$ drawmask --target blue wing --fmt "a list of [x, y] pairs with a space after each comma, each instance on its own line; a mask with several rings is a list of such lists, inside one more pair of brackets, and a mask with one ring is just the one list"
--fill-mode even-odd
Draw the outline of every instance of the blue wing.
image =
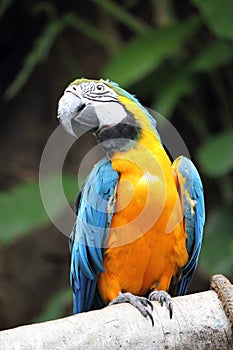
[[104, 248], [107, 240], [115, 203], [115, 189], [117, 185], [119, 174], [113, 170], [110, 160], [106, 157], [97, 163], [83, 185], [82, 189], [78, 196], [76, 202], [77, 218], [72, 232], [70, 241], [71, 257], [71, 263], [70, 278], [74, 296], [74, 313], [78, 313], [91, 310], [94, 298], [98, 301], [98, 294], [96, 290], [96, 285], [99, 273], [104, 272], [103, 259]]
[[205, 213], [203, 189], [201, 180], [197, 170], [191, 160], [185, 157], [179, 157], [174, 162], [172, 166], [178, 177], [178, 189], [182, 201], [185, 221], [185, 227], [187, 235], [187, 239], [186, 246], [189, 257], [188, 261], [179, 274], [176, 289], [176, 295], [183, 295], [186, 293], [187, 289], [197, 265], [203, 237], [203, 230], [205, 219]]

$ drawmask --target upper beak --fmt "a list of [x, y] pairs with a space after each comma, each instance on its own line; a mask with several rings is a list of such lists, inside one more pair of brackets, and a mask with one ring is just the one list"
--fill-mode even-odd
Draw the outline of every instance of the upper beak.
[[59, 120], [67, 131], [72, 135], [76, 137], [80, 127], [83, 131], [93, 131], [97, 129], [99, 125], [99, 122], [96, 115], [94, 107], [90, 104], [85, 104], [79, 96], [77, 92], [77, 88], [74, 84], [66, 89], [64, 94], [59, 101], [58, 106], [58, 116], [57, 116]]

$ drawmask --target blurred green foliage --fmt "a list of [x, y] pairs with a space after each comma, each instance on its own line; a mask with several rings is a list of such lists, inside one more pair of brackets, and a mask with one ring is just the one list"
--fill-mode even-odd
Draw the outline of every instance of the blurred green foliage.
[[[34, 8], [33, 17], [42, 12], [48, 16], [42, 31], [34, 40], [32, 48], [27, 52], [21, 68], [5, 92], [5, 97], [9, 99], [16, 96], [29, 79], [35, 67], [49, 59], [53, 46], [62, 43], [66, 48], [66, 37], [62, 35], [69, 29], [83, 34], [83, 39], [88, 38], [104, 50], [106, 58], [98, 75], [117, 82], [123, 87], [136, 92], [138, 98], [147, 101], [159, 112], [172, 120], [174, 114], [180, 114], [184, 125], [190, 129], [189, 136], [195, 140], [194, 157], [198, 165], [205, 186], [214, 186], [214, 191], [221, 194], [217, 203], [208, 203], [210, 210], [207, 214], [204, 243], [200, 263], [206, 274], [219, 273], [232, 274], [233, 268], [233, 214], [232, 172], [233, 166], [233, 127], [232, 118], [233, 106], [232, 99], [233, 85], [232, 72], [233, 44], [233, 4], [232, 0], [212, 1], [194, 0], [190, 2], [192, 13], [182, 20], [176, 14], [176, 2], [171, 0], [154, 2], [145, 1], [145, 6], [151, 7], [150, 11], [159, 15], [149, 22], [134, 13], [139, 1], [89, 0], [101, 16], [107, 20], [100, 24], [96, 20], [91, 21], [90, 17], [84, 18], [72, 10], [58, 14], [55, 3], [38, 1]], [[0, 196], [0, 210], [1, 214], [0, 229], [0, 241], [5, 244], [10, 244], [17, 238], [26, 234], [35, 227], [48, 224], [48, 218], [43, 210], [37, 182], [21, 184]], [[54, 296], [39, 320], [52, 318], [60, 315], [61, 300], [66, 300], [69, 293], [66, 291]], [[64, 176], [64, 187], [68, 186], [68, 199], [73, 201], [77, 191], [76, 179]], [[12, 2], [4, 0], [0, 8], [2, 17]], [[70, 69], [74, 71], [82, 71], [78, 65]], [[73, 61], [69, 49], [66, 54]], [[11, 218], [12, 210], [14, 214], [14, 222]], [[211, 97], [205, 93], [207, 88]], [[68, 61], [64, 54], [63, 60]]]
[[[38, 182], [34, 181], [27, 181], [19, 184], [8, 191], [0, 193], [0, 244], [8, 245], [14, 243], [15, 240], [27, 234], [32, 230], [49, 224], [50, 220], [43, 206]], [[64, 209], [61, 202], [56, 198], [56, 188], [59, 180], [55, 175], [44, 179], [43, 187], [47, 186], [48, 188], [51, 199], [50, 208], [53, 208], [53, 218], [59, 216]], [[64, 175], [62, 181], [65, 195], [68, 201], [74, 203], [78, 190], [77, 180], [74, 176]], [[14, 220], [12, 220], [12, 213], [14, 213]]]
[[203, 271], [209, 274], [214, 274], [218, 271], [230, 276], [232, 275], [233, 267], [233, 246], [232, 223], [232, 219], [233, 205], [227, 205], [211, 213], [209, 218], [207, 221], [205, 229], [206, 241], [202, 248], [201, 255], [201, 259]]
[[233, 39], [233, 25], [232, 21], [233, 7], [233, 2], [230, 0], [214, 0], [210, 1], [210, 0], [205, 1], [199, 0], [193, 0], [193, 3], [196, 4], [200, 11], [201, 15], [208, 26], [216, 35], [225, 39]]
[[103, 76], [110, 77], [113, 81], [117, 81], [118, 83], [126, 88], [139, 81], [160, 67], [163, 62], [178, 53], [182, 46], [198, 29], [200, 25], [198, 18], [193, 18], [185, 23], [178, 23], [175, 25], [168, 26], [151, 30], [147, 30], [142, 34], [135, 37], [124, 45], [118, 52], [116, 56], [109, 61], [103, 72]]
[[44, 309], [33, 321], [37, 323], [38, 322], [44, 322], [48, 320], [57, 319], [62, 317], [63, 315], [63, 310], [69, 305], [70, 301], [72, 298], [72, 292], [71, 288], [67, 288], [67, 289], [56, 292], [47, 303]]
[[232, 130], [226, 131], [222, 133], [210, 138], [205, 142], [204, 141], [198, 152], [198, 158], [201, 167], [204, 173], [210, 177], [218, 177], [221, 182], [221, 177], [230, 173], [233, 168], [233, 128]]

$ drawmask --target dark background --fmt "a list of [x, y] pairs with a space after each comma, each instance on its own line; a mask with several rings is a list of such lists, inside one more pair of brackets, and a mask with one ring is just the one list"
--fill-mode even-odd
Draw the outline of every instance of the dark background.
[[[41, 202], [38, 185], [38, 172], [41, 155], [47, 140], [57, 125], [56, 113], [58, 101], [68, 83], [78, 77], [99, 78], [109, 78], [136, 95], [143, 104], [154, 109], [169, 119], [182, 136], [201, 175], [205, 190], [207, 219], [204, 242], [199, 266], [190, 288], [190, 292], [208, 289], [209, 276], [217, 272], [233, 278], [233, 252], [232, 223], [233, 212], [232, 175], [233, 157], [232, 140], [233, 134], [232, 111], [233, 76], [232, 72], [233, 4], [230, 0], [214, 1], [158, 0], [131, 0], [45, 1], [10, 0], [1, 2], [0, 9], [0, 90], [1, 96], [0, 117], [0, 325], [2, 329], [72, 314], [71, 292], [69, 286], [69, 256], [68, 239], [55, 228], [46, 215]], [[86, 151], [96, 143], [89, 137], [73, 146], [66, 159], [64, 170], [64, 184], [71, 206], [78, 191], [76, 178], [78, 165]]]

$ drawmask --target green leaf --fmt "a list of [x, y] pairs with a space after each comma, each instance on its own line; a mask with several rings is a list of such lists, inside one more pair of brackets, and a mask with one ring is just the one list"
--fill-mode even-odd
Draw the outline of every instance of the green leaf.
[[233, 205], [229, 205], [223, 207], [219, 209], [213, 214], [209, 217], [204, 230], [204, 239], [200, 259], [200, 264], [205, 271], [210, 274], [222, 273], [231, 276], [233, 269], [233, 236], [232, 232], [233, 224]]
[[215, 69], [228, 63], [232, 61], [233, 55], [233, 47], [231, 43], [226, 41], [218, 40], [214, 42], [203, 48], [193, 60], [191, 64], [190, 65], [190, 69], [194, 72], [209, 72]]
[[36, 317], [33, 321], [37, 323], [60, 318], [64, 316], [64, 311], [68, 305], [72, 302], [72, 292], [71, 288], [67, 288], [67, 289], [57, 292], [51, 297], [41, 314]]
[[18, 237], [22, 236], [30, 230], [40, 225], [47, 224], [49, 220], [41, 202], [39, 188], [38, 184], [35, 182], [26, 182], [18, 185], [11, 190], [5, 193], [1, 193], [0, 198], [0, 241], [3, 243], [8, 244], [12, 243]]
[[77, 16], [73, 13], [71, 12], [67, 12], [63, 17], [63, 21], [66, 25], [71, 27], [76, 30], [77, 30], [85, 35], [95, 42], [102, 46], [106, 49], [111, 52], [115, 52], [117, 48], [116, 46], [116, 42], [114, 41], [109, 33], [105, 31], [100, 29], [96, 26], [90, 23], [84, 19]]
[[177, 70], [169, 75], [169, 77], [165, 78], [162, 82], [158, 84], [159, 88], [158, 95], [155, 105], [155, 109], [161, 114], [167, 117], [169, 117], [177, 106], [179, 100], [183, 97], [191, 94], [195, 87], [194, 83], [192, 81], [191, 77], [186, 73], [184, 69], [180, 70]]
[[201, 167], [203, 172], [207, 175], [211, 177], [219, 177], [225, 175], [230, 172], [233, 168], [233, 130], [232, 130], [219, 134], [209, 139], [199, 148], [197, 156]]
[[32, 49], [26, 57], [22, 68], [12, 83], [8, 88], [5, 93], [5, 98], [10, 99], [14, 97], [21, 89], [24, 86], [35, 67], [44, 60], [48, 56], [49, 52], [57, 37], [63, 28], [63, 22], [59, 20], [53, 20], [46, 26], [42, 34], [35, 40], [34, 45]]
[[62, 180], [63, 187], [65, 195], [68, 201], [74, 202], [79, 191], [78, 182], [77, 177], [72, 175], [64, 174]]
[[114, 58], [109, 61], [103, 72], [103, 76], [117, 82], [122, 86], [127, 87], [137, 82], [144, 77], [160, 66], [162, 62], [171, 56], [177, 51], [179, 50], [186, 40], [190, 39], [197, 30], [200, 24], [198, 18], [193, 18], [186, 22], [167, 27], [163, 27], [155, 30], [149, 31], [144, 34], [134, 38], [125, 45]]
[[233, 20], [232, 22], [233, 14], [233, 0], [193, 0], [193, 3], [198, 7], [204, 18], [208, 26], [212, 29], [214, 33], [220, 37], [227, 39], [233, 39]]
[[[50, 220], [43, 206], [40, 194], [39, 186], [38, 182], [23, 182], [18, 185], [9, 191], [0, 193], [0, 242], [4, 244], [12, 244], [16, 239], [25, 235], [33, 229], [49, 224]], [[56, 216], [60, 215], [63, 210], [63, 205], [56, 198], [56, 178], [48, 178], [44, 180], [48, 188], [52, 203], [54, 213], [52, 214]], [[63, 175], [63, 187], [68, 201], [71, 200], [73, 204], [78, 190], [77, 180], [74, 176]]]
[[222, 40], [218, 40], [205, 47], [192, 59], [191, 63], [186, 65], [186, 67], [178, 67], [170, 71], [166, 65], [166, 69], [162, 69], [156, 78], [156, 83], [159, 88], [157, 92], [157, 98], [154, 107], [158, 112], [168, 117], [172, 114], [179, 101], [182, 97], [190, 95], [196, 87], [196, 83], [193, 78], [193, 73], [200, 73], [209, 72], [231, 61], [233, 52], [233, 47], [231, 43]]
[[96, 4], [107, 12], [114, 17], [120, 22], [127, 26], [129, 28], [136, 33], [142, 33], [148, 29], [148, 25], [142, 22], [142, 20], [133, 15], [122, 6], [121, 6], [115, 2], [110, 0], [91, 0], [92, 2]]
[[14, 0], [1, 0], [0, 7], [0, 18], [3, 17], [3, 16], [8, 8], [10, 6], [13, 1]]

